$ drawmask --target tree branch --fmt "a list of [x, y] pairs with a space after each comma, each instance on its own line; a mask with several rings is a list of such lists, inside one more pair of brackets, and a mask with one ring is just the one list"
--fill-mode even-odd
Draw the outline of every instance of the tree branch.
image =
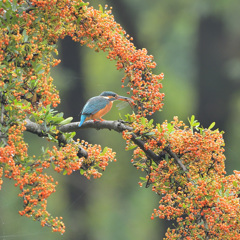
[[137, 136], [133, 133], [131, 134], [132, 136], [131, 140], [137, 145], [145, 152], [146, 156], [147, 156], [151, 159], [157, 164], [159, 164], [159, 162], [160, 162], [162, 158], [161, 156], [156, 154], [151, 150], [147, 149], [144, 147], [145, 143], [143, 140], [137, 138]]
[[175, 162], [181, 167], [184, 172], [187, 172], [187, 168], [185, 166], [177, 156], [174, 152], [173, 153], [169, 146], [167, 147], [164, 148], [164, 149], [173, 159], [174, 157]]
[[25, 120], [26, 124], [25, 126], [27, 131], [32, 133], [35, 134], [36, 134], [41, 137], [43, 136], [47, 136], [46, 132], [47, 132], [46, 128], [43, 126], [31, 121], [32, 120], [26, 119]]
[[169, 156], [173, 158], [175, 161], [181, 168], [184, 172], [184, 173], [186, 176], [189, 182], [190, 182], [194, 185], [195, 185], [194, 182], [193, 183], [191, 179], [188, 175], [188, 172], [186, 167], [185, 166], [182, 162], [180, 158], [178, 158], [178, 156], [173, 152], [169, 146], [167, 147], [165, 147], [164, 150], [165, 151], [169, 154]]
[[[2, 92], [0, 92], [0, 96], [1, 102], [0, 100], [1, 105], [0, 116], [0, 122], [2, 126], [4, 123], [4, 111], [5, 113], [4, 104], [4, 96]], [[0, 128], [0, 139], [6, 146], [7, 144], [6, 137], [1, 130]]]
[[[126, 130], [133, 131], [132, 127], [128, 126], [122, 122], [120, 121], [95, 121], [91, 120], [86, 122], [81, 126], [81, 128], [78, 127], [79, 123], [75, 122], [61, 126], [58, 129], [62, 132], [68, 132], [75, 131], [80, 129], [89, 128], [96, 128], [97, 130], [102, 129], [106, 129], [113, 130], [117, 132], [122, 132]], [[152, 151], [144, 147], [145, 143], [143, 140], [137, 138], [136, 134], [132, 133], [131, 136], [132, 136], [131, 140], [143, 150], [148, 157], [158, 164], [160, 162], [161, 158], [161, 157], [156, 154]]]
[[3, 98], [3, 94], [1, 91], [0, 95], [1, 101], [1, 110], [0, 123], [3, 124], [4, 118], [4, 109]]
[[[87, 128], [94, 128], [98, 130], [102, 129], [106, 129], [113, 130], [117, 132], [122, 132], [126, 130], [132, 131], [133, 129], [122, 122], [120, 121], [98, 121], [88, 120], [90, 121], [86, 121], [79, 129], [79, 122], [75, 122], [64, 125], [58, 127], [58, 130], [63, 133], [66, 132], [71, 132]], [[47, 136], [47, 129], [42, 125], [35, 123], [28, 119], [26, 119], [26, 124], [25, 126], [27, 131], [36, 134], [41, 137], [46, 136]], [[144, 151], [147, 156], [157, 163], [159, 163], [161, 157], [156, 154], [152, 151], [148, 149], [145, 149], [144, 144], [146, 143], [142, 140], [137, 138], [137, 137], [133, 132], [132, 135], [132, 141], [137, 145]], [[61, 139], [61, 142], [66, 143], [64, 139], [63, 140], [63, 135], [60, 135]], [[81, 151], [85, 151], [84, 149], [80, 148]], [[85, 158], [86, 154], [84, 154]]]
[[[79, 122], [75, 122], [64, 125], [58, 127], [58, 130], [62, 133], [67, 132], [71, 132], [83, 129], [90, 128], [94, 128], [98, 130], [102, 129], [106, 129], [113, 130], [120, 133], [126, 130], [131, 131], [133, 130], [133, 128], [125, 124], [121, 121], [96, 121], [91, 120], [84, 122], [82, 126], [80, 128], [79, 126]], [[139, 139], [137, 135], [135, 133], [131, 133], [132, 138], [131, 139], [134, 143], [144, 151], [147, 157], [151, 159], [157, 164], [162, 160], [162, 156], [161, 154], [159, 155], [155, 154], [152, 150], [148, 149], [145, 148], [145, 142], [141, 139]], [[36, 123], [33, 122], [28, 119], [26, 119], [26, 125], [27, 131], [31, 132], [40, 136], [47, 136], [47, 131], [45, 127]], [[174, 158], [175, 162], [179, 165], [186, 175], [189, 181], [192, 182], [187, 173], [187, 169], [178, 156], [171, 150], [169, 146], [165, 147], [163, 151], [165, 151], [170, 157]], [[83, 152], [79, 155], [86, 157], [87, 159], [87, 152], [79, 146], [79, 151]], [[60, 141], [66, 144], [66, 140], [62, 134], [60, 134], [59, 137], [62, 138]]]
[[[68, 132], [75, 131], [81, 129], [88, 128], [105, 129], [113, 130], [117, 132], [122, 132], [126, 130], [132, 131], [133, 129], [132, 127], [128, 126], [122, 122], [120, 121], [95, 121], [95, 122], [92, 120], [85, 122], [79, 129], [78, 124], [80, 123], [76, 122], [64, 125], [59, 127], [60, 132]], [[148, 157], [158, 164], [160, 162], [161, 158], [161, 157], [156, 154], [151, 150], [147, 149], [144, 147], [145, 143], [144, 141], [138, 138], [137, 138], [136, 134], [132, 133], [131, 136], [132, 136], [131, 140], [143, 150]]]
[[91, 120], [84, 122], [82, 126], [81, 127], [77, 126], [79, 125], [79, 122], [75, 122], [71, 123], [58, 127], [59, 131], [64, 132], [71, 132], [87, 128], [94, 128], [98, 130], [102, 129], [106, 129], [113, 130], [117, 132], [122, 132], [126, 130], [132, 131], [133, 129], [130, 127], [124, 124], [120, 121], [96, 121]]
[[[37, 135], [41, 137], [48, 136], [49, 131], [47, 130], [45, 126], [37, 124], [37, 123], [30, 121], [32, 120], [26, 119], [25, 120], [26, 124], [25, 126], [27, 131]], [[88, 156], [88, 155], [87, 151], [80, 146], [78, 146], [79, 148], [78, 155], [79, 159], [80, 157], [84, 157], [87, 158]], [[59, 142], [64, 144], [65, 146], [67, 143], [67, 142], [63, 134], [61, 132], [59, 135], [58, 133], [58, 138]], [[65, 132], [67, 132], [66, 130]], [[70, 130], [69, 132], [71, 132]], [[74, 143], [76, 143], [75, 141]]]

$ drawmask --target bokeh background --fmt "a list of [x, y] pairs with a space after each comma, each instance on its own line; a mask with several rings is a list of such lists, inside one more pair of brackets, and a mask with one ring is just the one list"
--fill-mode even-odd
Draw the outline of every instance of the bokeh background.
[[[97, 8], [99, 4], [112, 6], [115, 18], [134, 39], [135, 45], [139, 48], [146, 48], [153, 55], [158, 65], [155, 70], [156, 74], [164, 72], [163, 90], [166, 94], [164, 110], [154, 115], [155, 122], [170, 120], [175, 116], [186, 122], [193, 113], [203, 126], [208, 127], [212, 122], [216, 122], [216, 127], [226, 132], [224, 136], [226, 143], [226, 165], [227, 173], [231, 174], [234, 169], [240, 169], [239, 157], [240, 153], [240, 57], [240, 2], [235, 0], [155, 0], [145, 1], [141, 0], [93, 1], [89, 3]], [[59, 183], [57, 190], [48, 200], [48, 210], [56, 216], [62, 216], [66, 225], [66, 232], [63, 236], [53, 232], [48, 228], [42, 228], [39, 223], [21, 216], [17, 213], [22, 207], [22, 201], [17, 195], [20, 191], [13, 186], [13, 181], [5, 180], [0, 195], [0, 240], [33, 240], [47, 239], [54, 240], [130, 240], [135, 239], [142, 240], [149, 239], [153, 240], [162, 239], [169, 222], [157, 219], [150, 220], [152, 210], [158, 207], [159, 196], [153, 193], [150, 188], [146, 189], [138, 186], [139, 177], [143, 175], [134, 168], [130, 162], [131, 153], [124, 150], [125, 145], [119, 134], [106, 130], [80, 130], [76, 136], [90, 142], [112, 147], [117, 153], [117, 163], [111, 163], [101, 178], [96, 180], [87, 180], [77, 172], [69, 176], [62, 176], [49, 169], [49, 171]], [[61, 103], [57, 110], [64, 112], [65, 117], [73, 116], [74, 121], [78, 121], [80, 111], [87, 99], [100, 93], [105, 90], [111, 90], [126, 96], [126, 91], [121, 88], [121, 80], [123, 73], [116, 70], [114, 62], [107, 60], [105, 53], [97, 53], [66, 38], [59, 43], [59, 56], [62, 60], [61, 64], [52, 70], [55, 83], [60, 92]], [[24, 135], [30, 146], [30, 154], [37, 154], [46, 143], [31, 134]], [[106, 115], [105, 119], [119, 119], [119, 111], [122, 116], [126, 113], [132, 111], [129, 107], [120, 111], [114, 106], [111, 112]]]

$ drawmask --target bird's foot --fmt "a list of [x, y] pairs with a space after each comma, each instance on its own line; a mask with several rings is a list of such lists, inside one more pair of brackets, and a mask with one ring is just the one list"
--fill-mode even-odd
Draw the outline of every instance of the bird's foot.
[[105, 120], [101, 118], [100, 117], [98, 121], [98, 119], [93, 119], [94, 122], [101, 122]]

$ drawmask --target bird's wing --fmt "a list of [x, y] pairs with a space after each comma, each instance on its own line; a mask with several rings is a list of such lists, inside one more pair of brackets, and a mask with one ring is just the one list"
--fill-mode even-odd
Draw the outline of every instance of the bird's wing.
[[108, 100], [100, 96], [95, 96], [97, 97], [94, 97], [90, 99], [89, 100], [85, 105], [82, 111], [82, 114], [86, 115], [90, 115], [94, 114], [105, 107], [109, 102]]

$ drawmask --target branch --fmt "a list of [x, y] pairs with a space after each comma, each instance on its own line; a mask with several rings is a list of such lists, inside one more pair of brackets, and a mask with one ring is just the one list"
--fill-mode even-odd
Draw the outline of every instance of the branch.
[[0, 123], [3, 124], [4, 118], [4, 106], [3, 102], [4, 102], [3, 98], [3, 94], [1, 91], [0, 95], [1, 101], [1, 110]]
[[[90, 128], [94, 128], [98, 130], [102, 129], [106, 129], [113, 130], [120, 133], [126, 130], [131, 131], [134, 129], [120, 121], [96, 121], [90, 120], [85, 122], [84, 121], [83, 125], [79, 128], [79, 122], [75, 122], [64, 125], [58, 127], [58, 130], [63, 133], [66, 132], [71, 132], [83, 129]], [[161, 154], [159, 155], [155, 154], [152, 150], [148, 149], [145, 148], [145, 143], [143, 140], [139, 139], [137, 135], [133, 133], [131, 133], [132, 138], [131, 139], [134, 143], [144, 151], [147, 157], [151, 159], [157, 164], [162, 160], [162, 156]], [[27, 124], [26, 125], [27, 131], [31, 132], [40, 136], [47, 136], [47, 132], [44, 126], [38, 124], [33, 122], [28, 119], [26, 119]], [[175, 162], [179, 165], [186, 175], [189, 181], [193, 183], [187, 174], [187, 169], [182, 162], [180, 158], [178, 158], [176, 154], [169, 148], [171, 147], [168, 147], [164, 148], [164, 150], [170, 157], [174, 158]], [[87, 158], [87, 154], [85, 150], [80, 147], [79, 146], [79, 150], [84, 152], [81, 155]], [[65, 138], [64, 137], [61, 133], [60, 137], [63, 138], [61, 142], [67, 141], [63, 139]]]
[[[77, 122], [72, 123], [61, 126], [59, 129], [62, 132], [69, 132], [74, 131], [85, 128], [95, 128], [99, 130], [100, 129], [106, 129], [113, 130], [117, 132], [122, 132], [126, 130], [132, 131], [133, 129], [132, 127], [128, 126], [122, 122], [120, 121], [95, 121], [95, 122], [92, 120], [84, 123], [81, 127], [81, 128], [78, 127], [79, 123]], [[161, 158], [159, 155], [155, 154], [152, 150], [146, 149], [144, 148], [145, 142], [142, 140], [137, 138], [137, 137], [133, 132], [131, 140], [143, 150], [148, 157], [158, 164], [160, 162]]]
[[194, 185], [195, 185], [194, 182], [193, 183], [191, 179], [188, 175], [188, 172], [186, 167], [185, 166], [182, 162], [180, 158], [178, 158], [178, 156], [171, 150], [169, 146], [167, 147], [165, 147], [164, 150], [165, 151], [169, 154], [170, 157], [174, 158], [175, 162], [181, 167], [189, 182], [190, 182]]
[[169, 146], [167, 147], [164, 148], [164, 149], [173, 159], [174, 157], [175, 162], [181, 167], [184, 172], [187, 172], [187, 168], [185, 166], [177, 156], [174, 152], [173, 153]]
[[43, 136], [47, 136], [46, 132], [47, 132], [46, 128], [42, 125], [40, 125], [36, 123], [31, 121], [32, 120], [26, 119], [25, 120], [26, 124], [25, 126], [27, 131], [32, 133], [35, 134], [36, 134], [41, 137]]
[[[63, 132], [69, 132], [77, 130], [84, 128], [95, 128], [99, 130], [100, 129], [106, 129], [113, 130], [117, 132], [122, 132], [126, 130], [132, 131], [134, 129], [133, 128], [128, 126], [122, 122], [120, 121], [105, 121], [99, 122], [101, 121], [94, 122], [93, 120], [85, 122], [79, 129], [78, 124], [80, 123], [76, 122], [67, 124], [60, 127], [59, 128], [60, 131]], [[137, 138], [136, 134], [132, 133], [132, 137], [131, 140], [142, 149], [145, 153], [147, 157], [148, 157], [158, 164], [160, 162], [161, 158], [160, 156], [156, 154], [151, 150], [144, 147], [145, 143], [144, 141], [138, 138]]]
[[131, 134], [132, 136], [131, 140], [137, 145], [145, 152], [146, 156], [147, 156], [151, 159], [157, 164], [159, 164], [160, 160], [161, 162], [162, 156], [155, 154], [152, 150], [146, 149], [145, 150], [144, 144], [145, 146], [145, 142], [142, 140], [138, 138], [137, 137], [134, 133]]
[[79, 122], [75, 122], [71, 123], [58, 127], [59, 131], [64, 132], [71, 132], [87, 128], [94, 128], [98, 130], [102, 129], [106, 129], [113, 130], [117, 132], [122, 132], [126, 130], [132, 131], [133, 129], [130, 127], [124, 124], [120, 121], [96, 121], [91, 120], [84, 122], [82, 126], [81, 127], [77, 126], [79, 125]]
[[[0, 94], [0, 100], [1, 98], [0, 104], [1, 102], [0, 118], [0, 122], [3, 127], [4, 121], [4, 115], [5, 111], [4, 106], [4, 98], [3, 100], [4, 96], [2, 92]], [[6, 137], [1, 130], [0, 128], [0, 138], [2, 142], [6, 145], [7, 145]]]
[[[37, 124], [37, 123], [30, 121], [32, 120], [26, 119], [25, 120], [26, 124], [25, 126], [27, 131], [37, 135], [41, 137], [48, 136], [49, 131], [47, 130], [45, 126]], [[80, 157], [84, 157], [87, 158], [88, 156], [88, 155], [87, 151], [80, 146], [78, 146], [79, 148], [78, 155], [79, 159]], [[64, 144], [65, 146], [67, 143], [67, 142], [63, 134], [61, 132], [59, 135], [58, 133], [58, 138], [59, 142]]]
[[[98, 121], [88, 120], [90, 121], [86, 121], [79, 129], [79, 122], [75, 122], [64, 125], [58, 127], [58, 130], [63, 133], [66, 132], [71, 132], [87, 128], [94, 128], [98, 130], [102, 129], [106, 129], [113, 130], [117, 132], [122, 132], [126, 130], [132, 131], [133, 129], [130, 127], [124, 124], [120, 121]], [[47, 136], [47, 129], [42, 125], [35, 123], [28, 119], [26, 119], [26, 124], [25, 126], [27, 131], [36, 134], [41, 137], [46, 136]], [[133, 132], [132, 135], [132, 141], [137, 145], [144, 151], [147, 156], [157, 163], [161, 160], [161, 157], [156, 154], [152, 151], [148, 149], [145, 149], [144, 144], [146, 143], [142, 140], [137, 138], [137, 137]], [[81, 152], [82, 151], [86, 151], [85, 150], [80, 147]], [[63, 139], [61, 139], [61, 142], [65, 143]], [[60, 134], [61, 138], [65, 136], [61, 135]], [[84, 157], [88, 155], [84, 154]]]

